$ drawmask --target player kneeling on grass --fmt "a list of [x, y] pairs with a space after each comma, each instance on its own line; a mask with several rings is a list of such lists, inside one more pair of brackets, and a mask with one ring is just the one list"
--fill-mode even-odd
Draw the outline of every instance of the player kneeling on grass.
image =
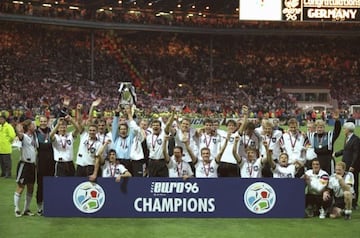
[[317, 214], [323, 220], [326, 216], [324, 206], [327, 206], [323, 200], [323, 193], [327, 187], [329, 179], [328, 173], [320, 168], [320, 161], [316, 158], [311, 161], [312, 169], [305, 171], [304, 178], [307, 186], [306, 189], [306, 210], [305, 210], [307, 217], [312, 217]]
[[330, 177], [328, 186], [326, 190], [324, 191], [323, 196], [324, 201], [333, 201], [332, 205], [329, 210], [330, 212], [330, 218], [335, 218], [343, 216], [347, 220], [351, 219], [352, 207], [352, 201], [354, 194], [354, 190], [353, 186], [354, 182], [354, 175], [350, 172], [345, 172], [346, 164], [343, 162], [337, 162], [335, 169], [335, 173]]

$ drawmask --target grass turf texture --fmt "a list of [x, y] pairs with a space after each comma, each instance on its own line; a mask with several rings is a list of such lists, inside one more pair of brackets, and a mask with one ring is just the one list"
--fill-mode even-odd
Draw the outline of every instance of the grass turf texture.
[[[352, 218], [349, 222], [342, 219], [319, 219], [319, 217], [299, 219], [277, 219], [211, 218], [196, 218], [192, 219], [188, 218], [138, 218], [134, 219], [124, 218], [52, 218], [33, 216], [35, 217], [24, 217], [16, 218], [14, 215], [13, 196], [16, 186], [15, 179], [15, 171], [18, 160], [18, 154], [14, 154], [12, 158], [13, 160], [13, 179], [6, 179], [0, 178], [0, 233], [1, 237], [28, 238], [33, 238], [49, 237], [54, 238], [75, 237], [79, 238], [106, 237], [129, 237], [140, 238], [144, 237], [151, 238], [194, 237], [198, 238], [221, 237], [242, 237], [251, 238], [274, 237], [279, 238], [286, 237], [304, 237], [308, 238], [317, 237], [356, 237], [358, 233], [360, 224], [360, 210], [353, 211]], [[341, 149], [344, 142], [344, 136], [342, 132], [335, 145], [335, 151]], [[34, 213], [37, 209], [35, 195], [32, 200], [31, 209]], [[360, 136], [360, 127], [356, 127], [356, 134]], [[23, 204], [25, 192], [22, 194], [22, 202]]]

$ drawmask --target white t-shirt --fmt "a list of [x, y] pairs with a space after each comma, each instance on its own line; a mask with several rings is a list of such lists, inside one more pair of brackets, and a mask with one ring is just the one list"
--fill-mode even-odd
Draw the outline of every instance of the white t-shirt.
[[207, 133], [202, 133], [200, 137], [199, 138], [198, 155], [197, 155], [200, 160], [202, 159], [201, 156], [201, 149], [204, 148], [208, 148], [210, 151], [210, 160], [216, 159], [215, 158], [218, 153], [220, 145], [220, 136], [216, 136], [205, 134]]
[[[239, 134], [238, 132], [234, 132], [236, 133], [232, 133], [228, 141], [227, 145], [221, 158], [220, 161], [232, 164], [237, 164], [237, 162], [234, 156], [233, 155], [233, 148], [235, 141], [235, 137], [240, 135]], [[221, 137], [220, 148], [224, 147], [223, 146], [226, 142], [226, 137]], [[236, 149], [237, 151], [239, 150], [237, 149]]]
[[[274, 160], [279, 159], [279, 157], [281, 153], [281, 147], [280, 140], [282, 136], [282, 132], [278, 130], [274, 130], [271, 136], [263, 135], [262, 136], [262, 140], [267, 142], [270, 151], [271, 149], [272, 151], [272, 159]], [[265, 151], [264, 147], [260, 147], [261, 151], [260, 152], [262, 156], [266, 158], [266, 149]]]
[[286, 167], [283, 167], [278, 164], [277, 163], [275, 169], [273, 169], [273, 178], [295, 178], [296, 168], [294, 164], [290, 164]]
[[149, 158], [155, 160], [164, 159], [163, 150], [163, 143], [165, 143], [164, 137], [165, 139], [165, 133], [163, 129], [158, 136], [154, 134], [147, 135], [146, 140], [147, 146], [149, 150]]
[[124, 165], [116, 163], [112, 164], [111, 164], [107, 159], [102, 167], [102, 177], [116, 177], [123, 174], [127, 171], [128, 171], [125, 167]]
[[[184, 143], [182, 142], [184, 135], [184, 134], [181, 130], [177, 130], [176, 132], [175, 139], [175, 145], [177, 146], [181, 146], [183, 149], [183, 161], [188, 162], [192, 162], [191, 156], [190, 155], [186, 149], [186, 147]], [[197, 144], [194, 138], [195, 136], [195, 130], [192, 128], [190, 128], [190, 130], [188, 133], [189, 146], [195, 156], [198, 155], [199, 151]]]
[[261, 161], [263, 159], [259, 158], [252, 162], [249, 162], [246, 158], [246, 161], [244, 158], [240, 166], [240, 171], [242, 179], [243, 178], [261, 178], [262, 176], [262, 169], [263, 165]]
[[21, 160], [26, 162], [29, 163], [36, 163], [37, 149], [36, 151], [37, 145], [37, 141], [35, 135], [35, 134], [29, 136], [28, 134], [24, 133], [21, 142], [22, 145], [21, 150]]
[[[344, 196], [343, 189], [342, 189], [338, 180], [334, 174], [331, 176], [330, 177], [328, 187], [329, 188], [333, 190], [335, 198], [336, 197], [342, 197]], [[345, 172], [343, 178], [345, 182], [345, 184], [349, 185], [351, 187], [350, 190], [351, 193], [354, 193], [354, 187], [353, 189], [354, 183], [354, 177], [353, 173], [349, 172]]]
[[170, 159], [169, 163], [167, 165], [169, 172], [169, 177], [172, 178], [180, 178], [184, 176], [193, 176], [193, 173], [191, 167], [187, 162], [183, 161], [182, 161], [179, 163], [176, 162], [174, 157], [173, 155]]
[[251, 147], [256, 148], [258, 151], [262, 145], [260, 145], [260, 138], [255, 132], [250, 135], [250, 136], [246, 134], [243, 133], [240, 137], [238, 152], [239, 154], [242, 158], [246, 158], [247, 157], [246, 148]]
[[[96, 135], [98, 139], [101, 143], [103, 146], [109, 139], [111, 142], [112, 138], [109, 134], [110, 133], [104, 134], [97, 133], [97, 135]], [[106, 158], [109, 150], [110, 150], [111, 147], [108, 145], [104, 150], [102, 156], [102, 158]]]
[[318, 174], [314, 174], [312, 169], [305, 171], [305, 175], [307, 175], [308, 176], [310, 180], [310, 184], [308, 184], [307, 188], [308, 194], [321, 195], [327, 185], [329, 180], [329, 176], [327, 172], [323, 170], [320, 169], [319, 173]]
[[139, 160], [144, 159], [144, 154], [142, 146], [142, 142], [146, 139], [141, 131], [139, 131], [133, 139], [133, 142], [130, 149], [130, 159], [133, 160]]
[[54, 155], [54, 160], [59, 162], [59, 158], [61, 158], [61, 162], [66, 162], [73, 161], [73, 151], [74, 139], [72, 135], [72, 133], [66, 133], [64, 136], [57, 134], [54, 135], [54, 139], [52, 143], [53, 147]]
[[218, 177], [217, 168], [218, 170], [218, 165], [215, 160], [216, 159], [214, 159], [210, 161], [210, 163], [205, 164], [202, 160], [198, 160], [198, 161], [195, 166], [195, 177], [198, 178], [216, 178]]
[[77, 156], [76, 164], [82, 166], [95, 165], [95, 158], [98, 154], [99, 150], [102, 145], [100, 141], [96, 139], [97, 140], [91, 140], [90, 141], [88, 132], [84, 131], [80, 136], [79, 148]]
[[296, 161], [298, 161], [305, 164], [306, 158], [305, 141], [305, 137], [299, 132], [295, 135], [292, 134], [288, 132], [289, 133], [284, 133], [282, 137], [282, 147], [289, 157], [289, 163], [292, 164]]

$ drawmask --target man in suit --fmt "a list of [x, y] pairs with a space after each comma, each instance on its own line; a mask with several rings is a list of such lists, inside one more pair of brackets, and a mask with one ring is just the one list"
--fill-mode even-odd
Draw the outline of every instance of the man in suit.
[[343, 130], [345, 135], [345, 139], [344, 148], [341, 150], [335, 153], [335, 157], [342, 156], [342, 161], [345, 162], [346, 166], [346, 171], [351, 171], [354, 175], [354, 183], [355, 197], [352, 204], [354, 209], [358, 208], [357, 207], [358, 195], [359, 176], [360, 166], [360, 157], [359, 159], [360, 153], [359, 149], [360, 145], [360, 141], [359, 137], [354, 134], [355, 128], [355, 124], [352, 122], [346, 122], [343, 126]]

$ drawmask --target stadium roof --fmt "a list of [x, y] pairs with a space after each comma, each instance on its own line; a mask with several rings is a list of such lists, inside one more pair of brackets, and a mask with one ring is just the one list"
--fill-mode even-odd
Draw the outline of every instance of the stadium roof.
[[79, 10], [84, 9], [101, 10], [99, 9], [109, 10], [132, 9], [153, 11], [154, 12], [185, 12], [183, 13], [192, 12], [212, 14], [238, 15], [239, 0], [6, 0], [9, 2], [25, 4], [32, 4], [33, 6], [54, 7], [58, 6], [67, 7], [72, 7]]
[[8, 2], [28, 4], [31, 4], [35, 6], [54, 7], [58, 6], [73, 7], [81, 9], [92, 9], [96, 10], [103, 9], [107, 10], [112, 9], [127, 9], [150, 10], [156, 12], [167, 12], [171, 11], [192, 12], [199, 12], [211, 14], [221, 14], [232, 15], [237, 14], [239, 5], [239, 0], [165, 0], [8, 0]]

